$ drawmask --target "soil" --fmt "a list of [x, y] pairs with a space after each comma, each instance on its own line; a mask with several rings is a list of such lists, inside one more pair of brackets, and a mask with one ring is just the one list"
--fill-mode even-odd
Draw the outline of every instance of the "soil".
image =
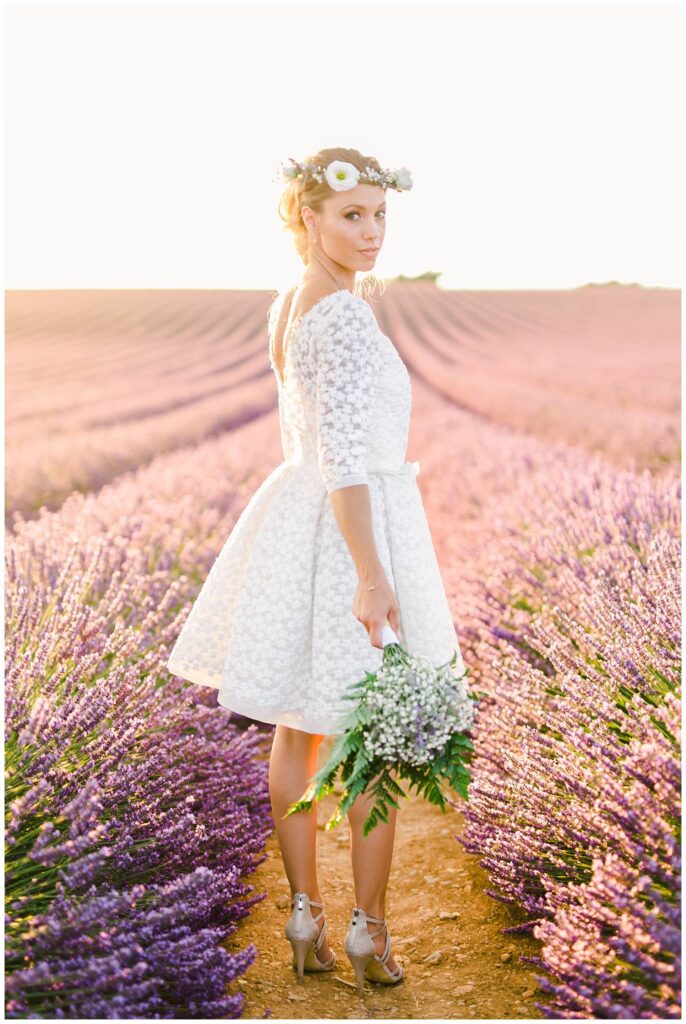
[[[386, 896], [386, 917], [391, 933], [393, 957], [404, 967], [404, 979], [393, 986], [367, 982], [364, 1001], [357, 995], [352, 966], [342, 947], [355, 901], [350, 860], [350, 832], [347, 820], [329, 832], [323, 829], [339, 798], [333, 793], [318, 804], [318, 876], [328, 926], [327, 941], [338, 957], [333, 972], [305, 973], [304, 984], [298, 984], [290, 945], [283, 930], [290, 913], [290, 891], [275, 830], [267, 842], [267, 857], [249, 879], [256, 891], [269, 893], [224, 943], [229, 952], [243, 949], [252, 941], [259, 951], [255, 962], [228, 989], [246, 995], [242, 1017], [282, 1019], [442, 1019], [528, 1019], [544, 1017], [533, 1001], [548, 1003], [535, 978], [541, 968], [519, 961], [519, 955], [540, 955], [541, 943], [529, 935], [502, 935], [502, 929], [526, 920], [520, 910], [484, 894], [490, 878], [475, 855], [467, 853], [455, 836], [464, 830], [463, 816], [448, 806], [446, 812], [414, 794], [400, 801], [392, 866]], [[320, 746], [320, 757], [328, 757], [333, 740], [327, 736]]]

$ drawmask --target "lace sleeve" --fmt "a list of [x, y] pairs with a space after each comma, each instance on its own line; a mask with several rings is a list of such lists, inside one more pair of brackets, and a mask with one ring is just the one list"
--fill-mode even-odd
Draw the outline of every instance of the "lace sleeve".
[[320, 470], [329, 494], [340, 488], [368, 482], [366, 460], [370, 415], [375, 394], [380, 362], [378, 330], [371, 306], [359, 297], [352, 296], [337, 304], [323, 322], [317, 338], [316, 399], [317, 444]]

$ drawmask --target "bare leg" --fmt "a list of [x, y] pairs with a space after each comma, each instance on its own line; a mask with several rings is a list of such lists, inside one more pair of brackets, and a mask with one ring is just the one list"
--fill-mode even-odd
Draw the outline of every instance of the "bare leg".
[[[373, 805], [373, 800], [367, 792], [358, 796], [348, 812], [351, 834], [352, 865], [357, 906], [371, 916], [383, 919], [385, 915], [385, 895], [391, 867], [398, 809], [388, 804], [388, 822], [379, 822], [365, 839], [363, 835], [363, 824]], [[386, 927], [370, 923], [369, 929], [375, 945], [378, 954], [383, 954], [386, 942]], [[387, 963], [388, 969], [395, 970], [398, 966], [391, 953]]]
[[[296, 892], [305, 892], [311, 900], [323, 902], [317, 882], [316, 859], [317, 853], [316, 838], [317, 808], [316, 803], [310, 812], [301, 811], [282, 820], [290, 804], [300, 798], [317, 769], [317, 752], [323, 736], [309, 733], [282, 725], [276, 725], [269, 763], [269, 783], [271, 806], [281, 853], [292, 896]], [[316, 955], [322, 964], [331, 957], [326, 937]], [[321, 917], [317, 923], [321, 932], [325, 918]], [[314, 918], [321, 908], [314, 907], [312, 912]]]

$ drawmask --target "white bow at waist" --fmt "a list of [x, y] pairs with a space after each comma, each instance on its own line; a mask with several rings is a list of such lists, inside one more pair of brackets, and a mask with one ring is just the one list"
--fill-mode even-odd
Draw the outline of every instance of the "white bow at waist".
[[379, 473], [385, 475], [406, 476], [413, 478], [419, 474], [420, 470], [420, 462], [416, 460], [414, 461], [405, 461], [399, 469], [393, 469], [381, 467], [368, 467], [368, 472], [373, 473]]
[[[420, 462], [416, 460], [403, 462], [400, 468], [393, 468], [373, 465], [367, 467], [368, 473], [386, 475], [412, 479], [416, 478], [420, 471]], [[316, 454], [302, 458], [288, 460], [283, 463], [288, 466], [305, 467], [319, 471], [319, 464]]]

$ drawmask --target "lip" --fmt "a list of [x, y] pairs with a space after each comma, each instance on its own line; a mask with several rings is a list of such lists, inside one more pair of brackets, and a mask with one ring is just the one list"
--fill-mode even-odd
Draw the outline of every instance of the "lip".
[[373, 248], [360, 250], [360, 252], [366, 255], [374, 255], [378, 253], [379, 249], [379, 247], [375, 247], [377, 248]]

